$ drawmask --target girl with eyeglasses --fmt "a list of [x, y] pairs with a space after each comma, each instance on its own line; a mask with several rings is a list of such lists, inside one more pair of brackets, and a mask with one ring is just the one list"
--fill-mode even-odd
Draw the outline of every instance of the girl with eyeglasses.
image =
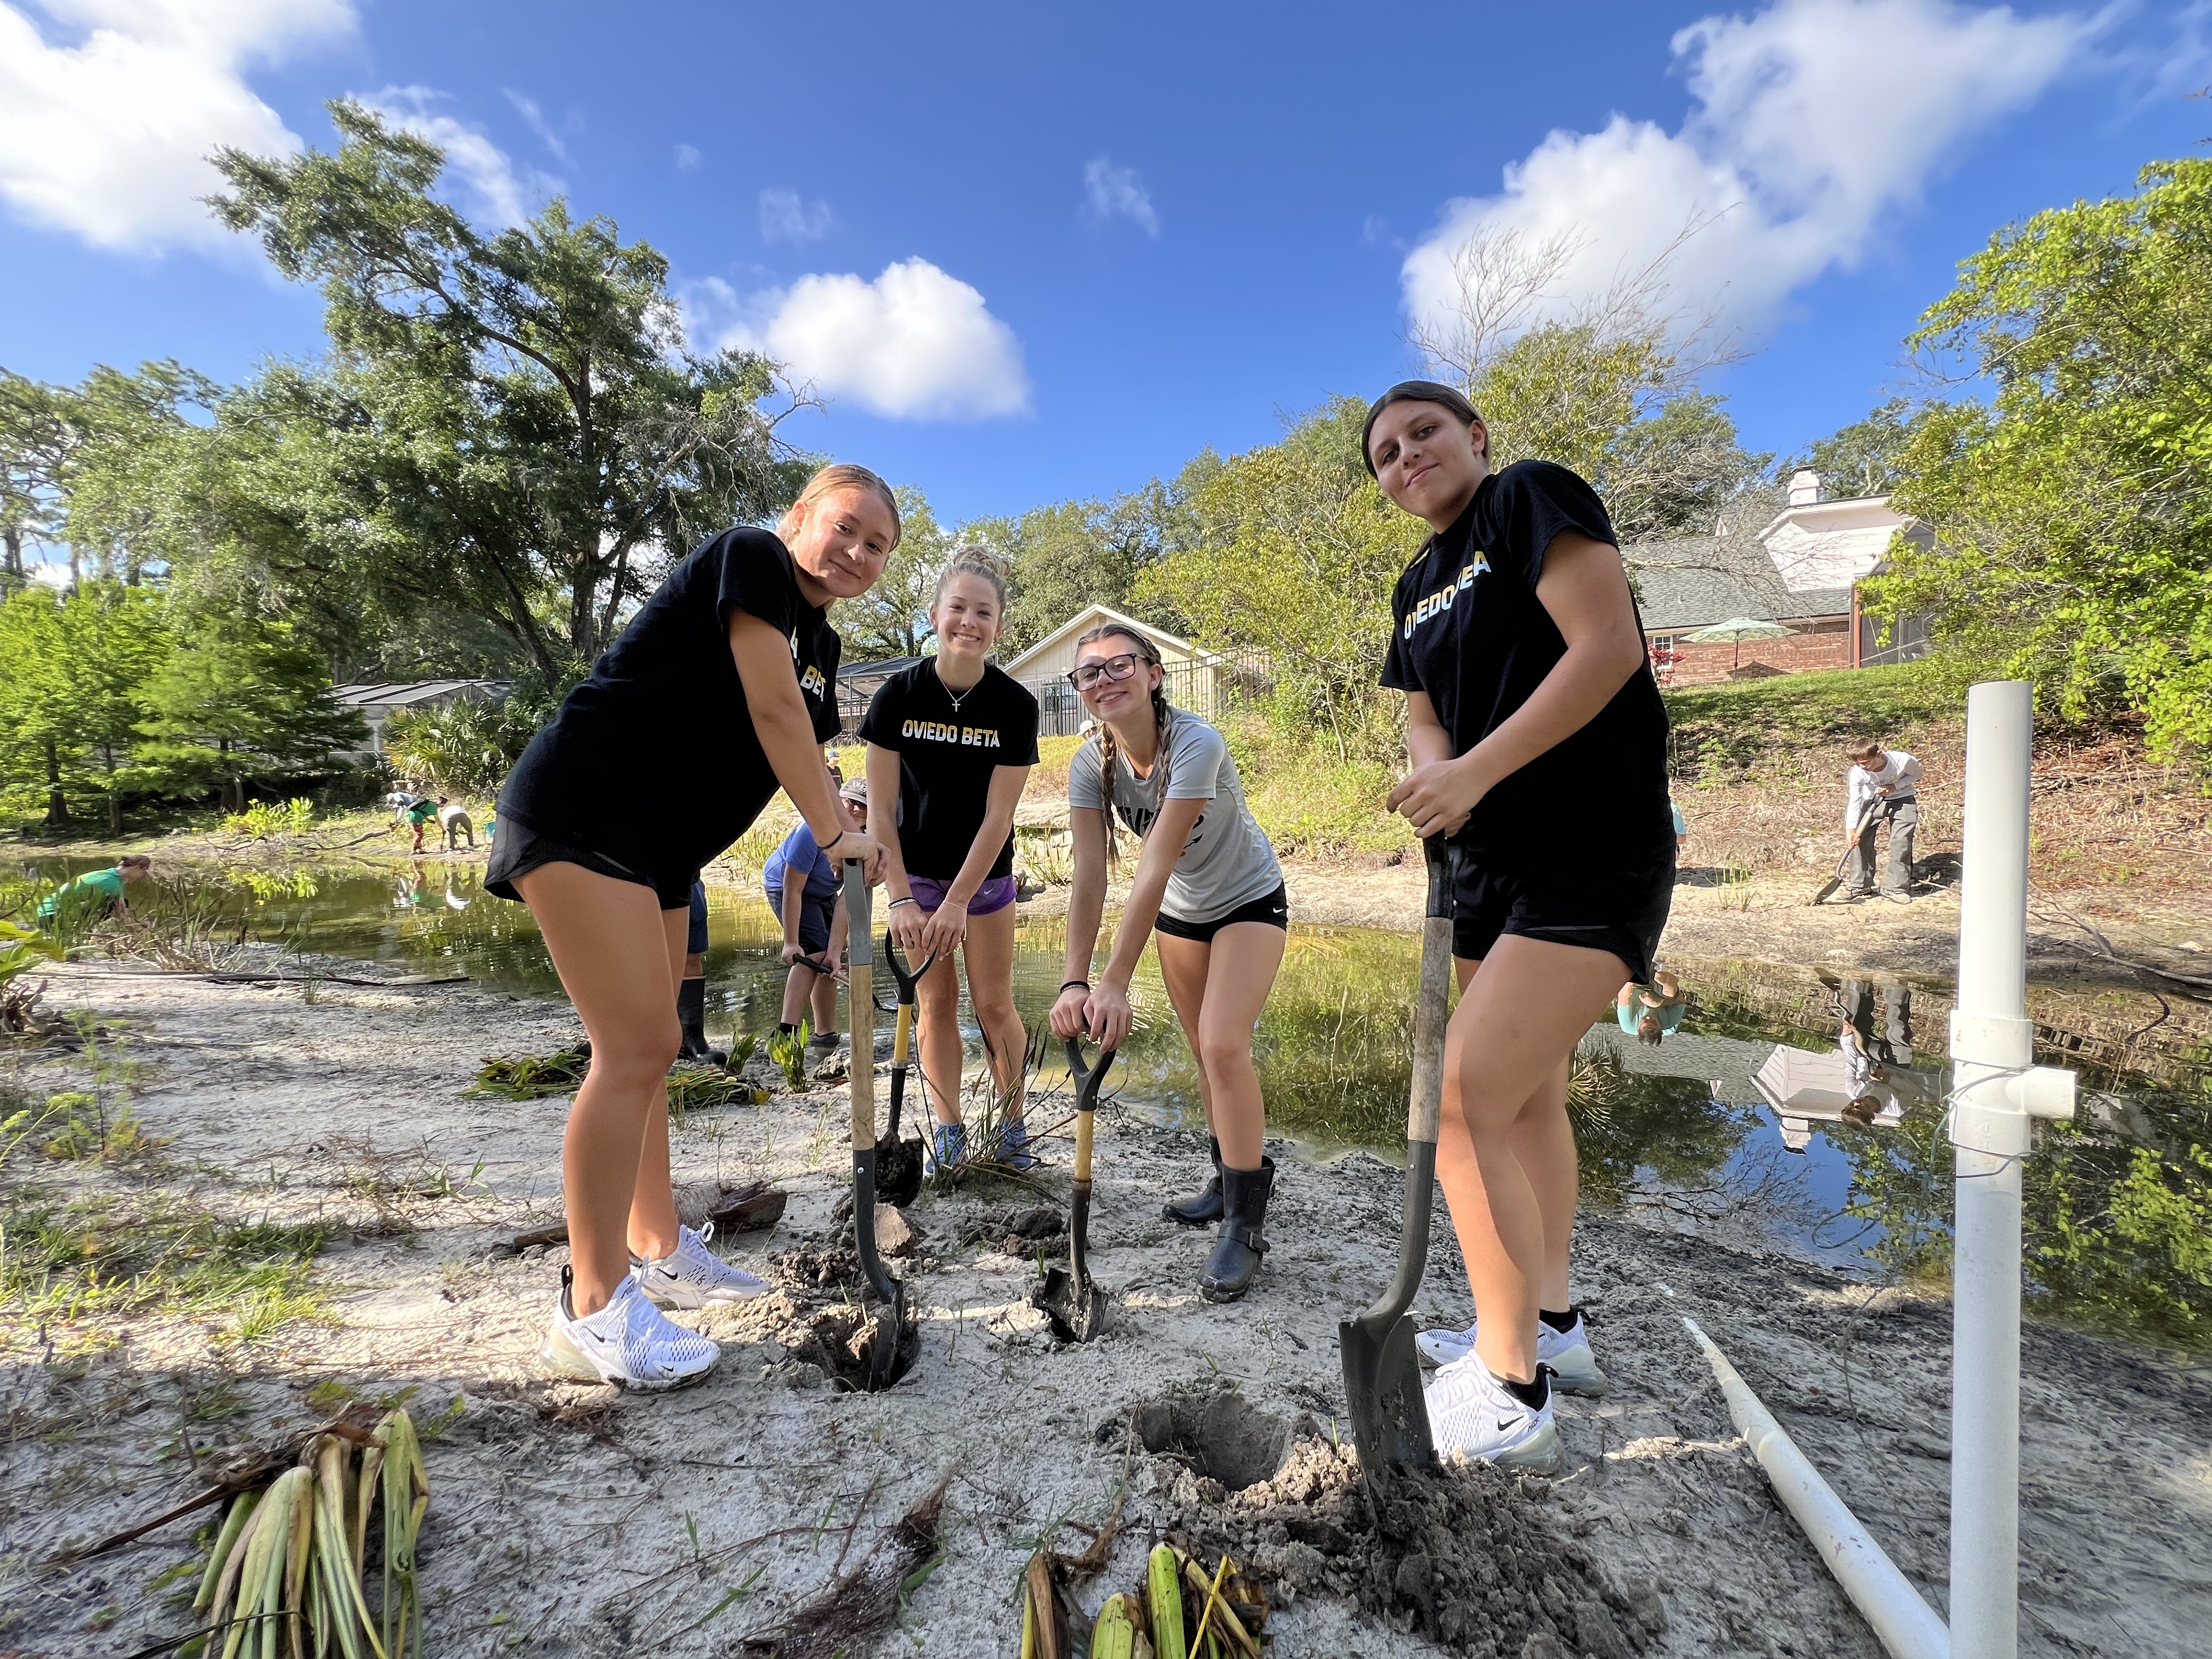
[[[1133, 1027], [1128, 988], [1148, 937], [1156, 937], [1163, 983], [1195, 1059], [1212, 1142], [1213, 1173], [1200, 1192], [1168, 1202], [1164, 1215], [1184, 1226], [1220, 1225], [1198, 1288], [1206, 1301], [1233, 1302], [1249, 1290], [1267, 1247], [1263, 1231], [1275, 1168], [1264, 1152], [1264, 1105], [1251, 1052], [1255, 1026], [1279, 971], [1286, 943], [1287, 900], [1272, 847], [1246, 807], [1237, 769], [1218, 732], [1202, 720], [1167, 702], [1162, 660], [1151, 640], [1110, 623], [1083, 635], [1070, 679], [1100, 726], [1071, 764], [1069, 794], [1075, 863], [1069, 907], [1065, 982], [1049, 1018], [1061, 1038], [1085, 1031], [1103, 1048], [1119, 1047]], [[1116, 817], [1141, 839], [1142, 853], [1107, 961], [1092, 981], [1092, 956], [1101, 926]]]
[[1012, 991], [1016, 924], [1012, 822], [1025, 781], [1036, 759], [1037, 702], [1032, 694], [988, 660], [1004, 623], [1008, 595], [1003, 572], [981, 548], [960, 548], [939, 577], [928, 613], [938, 651], [886, 680], [873, 698], [860, 732], [866, 744], [871, 833], [884, 848], [889, 930], [910, 963], [936, 958], [916, 988], [919, 1054], [935, 1119], [926, 1150], [928, 1164], [942, 1170], [969, 1154], [960, 1104], [963, 1058], [957, 1011], [962, 965], [998, 1099], [1005, 1102], [996, 1146], [975, 1150], [1018, 1170], [1034, 1167], [1021, 1101], [1026, 1036]]
[[[738, 1301], [768, 1286], [724, 1262], [705, 1235], [679, 1224], [672, 1192], [665, 1077], [682, 1042], [676, 1003], [688, 945], [690, 894], [702, 866], [737, 840], [782, 787], [831, 859], [878, 864], [876, 844], [844, 818], [822, 749], [840, 728], [835, 688], [841, 647], [828, 608], [872, 586], [901, 536], [896, 502], [884, 481], [864, 467], [840, 463], [817, 472], [774, 532], [740, 526], [711, 538], [678, 562], [524, 753], [501, 790], [485, 890], [527, 904], [592, 1045], [590, 1067], [570, 1111], [562, 1148], [562, 1194], [571, 1255], [541, 1354], [556, 1371], [581, 1380], [653, 1391], [697, 1380], [719, 1360], [719, 1346], [659, 1311]], [[714, 746], [713, 764], [698, 764], [702, 743]]]
[[1665, 767], [1667, 721], [1613, 527], [1598, 494], [1568, 468], [1529, 459], [1492, 471], [1487, 428], [1463, 395], [1435, 381], [1393, 386], [1368, 412], [1363, 458], [1385, 494], [1433, 532], [1399, 581], [1382, 684], [1406, 692], [1410, 770], [1387, 800], [1422, 836], [1449, 836], [1455, 853], [1454, 953], [1462, 994], [1449, 1025], [1437, 1169], [1471, 1280], [1477, 1321], [1464, 1330], [1422, 1332], [1416, 1346], [1438, 1369], [1425, 1395], [1436, 1448], [1513, 1468], [1550, 1469], [1561, 1457], [1549, 1385], [1596, 1390], [1604, 1384], [1569, 1292], [1569, 1248], [1578, 1186], [1577, 1152], [1565, 1107], [1570, 1059], [1577, 1041], [1624, 980], [1646, 984], [1670, 904], [1675, 842]]

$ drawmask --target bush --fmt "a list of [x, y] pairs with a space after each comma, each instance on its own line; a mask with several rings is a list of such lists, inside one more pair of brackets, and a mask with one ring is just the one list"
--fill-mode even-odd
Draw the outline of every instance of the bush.
[[222, 823], [223, 832], [263, 841], [278, 834], [305, 834], [313, 828], [315, 814], [313, 802], [306, 797], [295, 797], [280, 805], [259, 801], [250, 802], [242, 813], [227, 815]]

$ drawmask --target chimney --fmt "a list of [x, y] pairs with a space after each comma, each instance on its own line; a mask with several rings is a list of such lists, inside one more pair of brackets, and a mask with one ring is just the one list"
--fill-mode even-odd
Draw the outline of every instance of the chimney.
[[1817, 504], [1820, 498], [1820, 478], [1818, 473], [1808, 469], [1801, 469], [1793, 473], [1789, 481], [1788, 490], [1789, 505], [1793, 507]]

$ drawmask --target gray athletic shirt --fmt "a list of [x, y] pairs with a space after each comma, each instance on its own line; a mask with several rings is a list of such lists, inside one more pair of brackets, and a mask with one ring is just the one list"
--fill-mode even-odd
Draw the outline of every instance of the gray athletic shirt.
[[[1220, 734], [1203, 720], [1182, 709], [1173, 710], [1162, 756], [1147, 780], [1136, 778], [1124, 754], [1116, 757], [1113, 804], [1121, 821], [1140, 837], [1147, 832], [1166, 799], [1211, 800], [1197, 821], [1167, 884], [1162, 909], [1183, 922], [1206, 923], [1273, 893], [1283, 882], [1269, 842], [1247, 810], [1237, 768]], [[1079, 750], [1069, 772], [1070, 807], [1103, 810], [1101, 744], [1095, 735]]]

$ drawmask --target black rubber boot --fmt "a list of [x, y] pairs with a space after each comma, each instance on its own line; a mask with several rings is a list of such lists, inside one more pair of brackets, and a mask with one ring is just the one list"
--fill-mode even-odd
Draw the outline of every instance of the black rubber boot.
[[1210, 1138], [1212, 1174], [1200, 1191], [1170, 1200], [1163, 1207], [1164, 1218], [1185, 1226], [1210, 1226], [1220, 1220], [1224, 1213], [1223, 1171], [1218, 1140]]
[[677, 1006], [682, 1032], [682, 1040], [679, 1058], [685, 1060], [701, 1061], [708, 1059], [711, 1052], [703, 1028], [704, 1011], [704, 978], [687, 978], [680, 981]]
[[1212, 1303], [1232, 1302], [1243, 1295], [1256, 1275], [1267, 1245], [1262, 1231], [1274, 1176], [1273, 1160], [1265, 1158], [1258, 1171], [1244, 1171], [1224, 1166], [1222, 1170], [1224, 1215], [1217, 1243], [1200, 1279], [1200, 1297]]

